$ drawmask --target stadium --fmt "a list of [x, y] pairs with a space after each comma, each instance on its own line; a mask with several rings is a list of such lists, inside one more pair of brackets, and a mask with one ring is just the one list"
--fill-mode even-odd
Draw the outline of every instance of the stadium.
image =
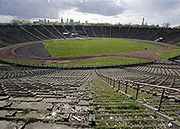
[[50, 129], [89, 129], [87, 128], [103, 129], [180, 129], [180, 33], [180, 29], [167, 27], [147, 26], [143, 24], [138, 26], [127, 25], [83, 24], [79, 25], [71, 24], [0, 24], [0, 128], [5, 129]]

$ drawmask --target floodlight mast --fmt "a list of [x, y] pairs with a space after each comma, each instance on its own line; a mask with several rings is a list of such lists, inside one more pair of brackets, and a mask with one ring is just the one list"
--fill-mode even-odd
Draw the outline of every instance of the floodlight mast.
[[143, 18], [142, 22], [142, 26], [146, 25], [145, 24], [145, 19]]

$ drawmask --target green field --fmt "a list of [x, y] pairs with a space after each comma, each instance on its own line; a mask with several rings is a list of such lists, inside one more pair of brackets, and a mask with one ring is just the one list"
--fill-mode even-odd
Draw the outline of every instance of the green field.
[[99, 66], [110, 65], [125, 64], [132, 64], [139, 63], [148, 62], [148, 60], [135, 58], [119, 57], [105, 57], [101, 58], [98, 58], [88, 59], [76, 61], [67, 62], [58, 64], [58, 66], [69, 67], [69, 66], [71, 67], [74, 66], [72, 67], [80, 66], [78, 67], [91, 66]]
[[162, 47], [160, 45], [150, 44], [146, 43], [142, 41], [129, 40], [125, 39], [85, 39], [83, 40], [63, 40], [45, 41], [44, 44], [45, 48], [47, 49], [52, 57], [75, 57], [91, 55], [103, 54], [107, 53], [118, 52], [129, 51], [136, 50], [140, 50], [156, 48]]
[[19, 64], [23, 64], [36, 65], [40, 64], [41, 63], [37, 60], [29, 59], [22, 59], [18, 60], [9, 58], [3, 57], [0, 56], [0, 60], [11, 63]]
[[174, 45], [180, 46], [180, 42], [176, 43]]
[[156, 55], [160, 56], [162, 58], [166, 59], [180, 55], [180, 48], [176, 48], [176, 49], [169, 50], [161, 52], [156, 52]]

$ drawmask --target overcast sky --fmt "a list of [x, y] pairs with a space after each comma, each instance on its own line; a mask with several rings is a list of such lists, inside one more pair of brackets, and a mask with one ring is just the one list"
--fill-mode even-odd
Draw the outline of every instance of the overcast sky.
[[134, 24], [141, 23], [144, 16], [146, 22], [149, 24], [161, 24], [165, 22], [169, 22], [172, 26], [180, 24], [180, 0], [0, 0], [0, 22], [8, 22], [14, 19], [28, 19], [30, 20], [42, 18], [53, 19], [59, 19], [62, 17], [65, 19], [70, 18], [68, 19], [73, 19], [77, 21], [85, 22], [86, 20], [89, 22], [98, 22], [121, 23], [126, 24], [130, 23]]

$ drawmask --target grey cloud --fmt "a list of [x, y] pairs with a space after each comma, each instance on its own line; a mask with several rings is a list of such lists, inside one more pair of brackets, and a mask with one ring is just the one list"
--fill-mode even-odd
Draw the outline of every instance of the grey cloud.
[[127, 0], [128, 8], [129, 11], [130, 9], [133, 13], [134, 14], [141, 13], [145, 18], [149, 20], [157, 23], [170, 22], [170, 23], [176, 25], [174, 24], [179, 24], [180, 19], [179, 15], [180, 9], [180, 0]]
[[5, 15], [16, 16], [24, 18], [53, 18], [57, 18], [58, 14], [58, 10], [49, 4], [47, 0], [1, 0], [0, 3], [0, 15]]
[[130, 3], [128, 3], [132, 5], [130, 6], [133, 7], [133, 6], [137, 8], [142, 11], [142, 10], [146, 12], [150, 11], [151, 12], [158, 13], [165, 12], [177, 9], [178, 8], [180, 8], [180, 0], [136, 0], [136, 2]]
[[91, 13], [98, 14], [106, 16], [109, 16], [116, 15], [123, 12], [124, 10], [124, 8], [119, 5], [113, 0], [50, 0], [49, 4], [48, 1], [49, 0], [1, 0], [0, 3], [0, 15], [5, 15], [16, 16], [29, 19], [32, 18], [58, 18], [58, 11], [62, 11], [70, 9], [74, 9], [77, 11], [87, 13]]
[[77, 4], [77, 11], [81, 12], [90, 13], [98, 14], [106, 16], [114, 16], [124, 12], [125, 8], [118, 4], [116, 1], [112, 0], [86, 0], [82, 1], [78, 1]]
[[121, 0], [118, 4], [117, 0], [60, 0], [62, 1], [56, 0], [52, 0], [55, 4], [56, 6], [57, 4], [58, 8], [63, 9], [70, 9], [72, 8], [79, 12], [87, 13], [98, 14], [106, 16], [113, 16], [121, 13], [124, 12], [125, 8], [119, 4], [122, 4], [120, 3], [124, 4], [123, 0], [122, 2]]
[[[178, 0], [159, 0], [153, 1], [147, 0], [146, 2], [146, 6], [150, 8], [154, 11], [157, 10], [155, 11], [161, 11], [159, 12], [164, 11], [175, 9], [179, 7], [180, 1]], [[153, 10], [154, 8], [155, 10]]]
[[126, 11], [127, 12], [131, 12], [130, 14], [128, 13], [128, 15], [131, 15], [138, 19], [140, 15], [145, 18], [152, 22], [159, 23], [165, 22], [169, 22], [173, 24], [178, 24], [180, 20], [179, 11], [180, 13], [180, 0], [49, 0], [52, 2], [48, 3], [48, 0], [0, 0], [0, 15], [7, 15], [14, 16], [22, 18], [30, 19], [37, 18], [52, 18], [56, 19], [59, 15], [59, 11], [73, 10], [87, 14], [91, 13], [92, 14], [97, 14], [105, 16], [113, 16], [113, 18], [117, 18], [117, 17], [121, 18], [121, 16], [126, 17], [128, 17]]

